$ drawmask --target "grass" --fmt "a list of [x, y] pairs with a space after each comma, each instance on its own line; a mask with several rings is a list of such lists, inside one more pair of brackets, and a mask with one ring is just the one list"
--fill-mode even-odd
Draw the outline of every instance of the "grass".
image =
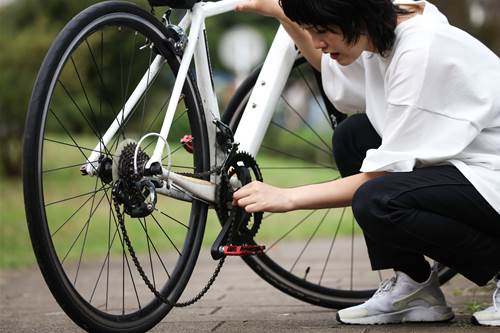
[[19, 267], [33, 264], [35, 260], [28, 234], [24, 210], [24, 203], [22, 193], [22, 185], [20, 180], [2, 179], [0, 181], [0, 267], [2, 269]]
[[[110, 199], [110, 191], [101, 191], [93, 198], [87, 195], [61, 203], [57, 203], [60, 199], [91, 191], [96, 187], [95, 178], [77, 176], [78, 166], [66, 170], [47, 173], [44, 179], [44, 192], [46, 203], [53, 203], [46, 208], [54, 243], [59, 253], [68, 261], [77, 260], [83, 253], [86, 257], [99, 256], [109, 247], [112, 253], [118, 254], [122, 251], [119, 235], [116, 231], [116, 223], [107, 206]], [[287, 240], [298, 239], [307, 239], [311, 236], [331, 238], [338, 228], [340, 234], [360, 233], [359, 229], [353, 221], [350, 209], [311, 211], [300, 211], [283, 214], [266, 214], [257, 238], [258, 242], [268, 245], [285, 235]], [[30, 242], [24, 211], [24, 205], [21, 180], [1, 179], [1, 191], [0, 210], [1, 216], [0, 269], [10, 269], [35, 264], [35, 259]], [[161, 197], [157, 206], [163, 212], [156, 214], [157, 222], [150, 218], [146, 224], [139, 221], [129, 221], [127, 225], [134, 247], [140, 252], [146, 251], [149, 245], [143, 231], [144, 228], [149, 228], [150, 237], [156, 246], [155, 251], [175, 251], [174, 245], [180, 251], [187, 229], [171, 219], [187, 221], [189, 214], [189, 204]], [[273, 155], [258, 156], [265, 181], [275, 185], [287, 187], [320, 182], [337, 178], [338, 174], [330, 169], [322, 169], [304, 170], [309, 166], [306, 162], [292, 161]], [[61, 152], [62, 148], [58, 145], [47, 143], [48, 151], [44, 163], [44, 169], [48, 170], [61, 165], [57, 158], [63, 154], [66, 165], [73, 164], [77, 165], [79, 160], [78, 152]], [[205, 246], [211, 246], [220, 229], [215, 212], [210, 209], [204, 241]], [[175, 163], [189, 163], [190, 155], [180, 154]], [[164, 234], [166, 228], [170, 240], [166, 240]], [[285, 172], [281, 167], [294, 167]]]

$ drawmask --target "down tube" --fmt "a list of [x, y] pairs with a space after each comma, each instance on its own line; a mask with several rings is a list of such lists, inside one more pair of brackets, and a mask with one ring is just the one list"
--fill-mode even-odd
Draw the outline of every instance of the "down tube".
[[254, 156], [256, 156], [271, 120], [279, 98], [289, 76], [298, 52], [292, 40], [282, 26], [280, 26], [262, 68], [245, 110], [240, 121], [240, 124], [235, 134], [235, 141], [240, 143], [239, 150], [247, 152]]

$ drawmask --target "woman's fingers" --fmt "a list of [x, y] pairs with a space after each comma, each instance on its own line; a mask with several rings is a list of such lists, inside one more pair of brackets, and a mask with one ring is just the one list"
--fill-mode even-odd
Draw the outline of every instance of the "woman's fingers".
[[251, 213], [260, 212], [262, 211], [262, 207], [261, 209], [258, 204], [253, 204], [249, 205], [244, 208], [247, 213]]
[[236, 11], [247, 12], [253, 12], [257, 13], [261, 15], [275, 17], [282, 13], [282, 9], [279, 5], [277, 0], [248, 0], [238, 5], [235, 9]]
[[249, 11], [254, 11], [256, 10], [255, 6], [255, 2], [252, 0], [248, 0], [238, 5], [235, 9], [236, 11], [240, 11], [244, 12]]
[[238, 206], [243, 208], [248, 212], [258, 212], [262, 211], [275, 212], [283, 212], [291, 209], [291, 204], [290, 200], [287, 196], [288, 192], [284, 189], [279, 188], [257, 181], [255, 181], [244, 186], [233, 194], [233, 206]]

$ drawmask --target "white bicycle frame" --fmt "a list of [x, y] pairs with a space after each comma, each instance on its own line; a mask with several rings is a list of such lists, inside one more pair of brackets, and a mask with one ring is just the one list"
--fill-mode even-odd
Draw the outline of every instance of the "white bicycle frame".
[[[232, 11], [245, 0], [223, 0], [215, 2], [197, 2], [181, 21], [179, 25], [184, 31], [190, 30], [187, 42], [165, 116], [153, 154], [145, 167], [151, 166], [154, 162], [161, 162], [167, 139], [181, 93], [191, 62], [194, 58], [197, 83], [202, 102], [205, 115], [210, 151], [210, 166], [216, 166], [222, 163], [224, 156], [216, 156], [216, 125], [208, 119], [221, 119], [216, 96], [212, 82], [205, 37], [205, 19], [209, 17]], [[277, 103], [298, 53], [295, 45], [282, 26], [280, 26], [268, 53], [235, 135], [235, 142], [239, 142], [239, 149], [255, 156], [259, 149], [276, 107]], [[97, 161], [103, 150], [117, 132], [122, 122], [126, 120], [150, 84], [160, 71], [166, 60], [158, 54], [152, 62], [149, 68], [113, 122], [89, 156], [87, 161]], [[209, 182], [179, 175], [163, 167], [162, 178], [175, 186], [165, 186], [157, 192], [187, 201], [194, 197], [210, 203], [216, 202], [214, 176]], [[88, 175], [94, 175], [97, 168], [89, 162], [85, 165]]]

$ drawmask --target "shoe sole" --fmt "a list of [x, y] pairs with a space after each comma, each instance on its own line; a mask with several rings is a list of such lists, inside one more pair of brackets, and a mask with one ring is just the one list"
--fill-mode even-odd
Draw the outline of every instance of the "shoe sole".
[[372, 316], [357, 318], [341, 319], [339, 313], [336, 314], [336, 320], [343, 324], [364, 325], [395, 324], [409, 322], [433, 322], [437, 323], [442, 322], [448, 322], [454, 318], [454, 314], [449, 307], [416, 307], [397, 312], [388, 313]]
[[500, 320], [486, 321], [480, 321], [474, 316], [471, 317], [471, 322], [473, 325], [480, 326], [500, 326]]

